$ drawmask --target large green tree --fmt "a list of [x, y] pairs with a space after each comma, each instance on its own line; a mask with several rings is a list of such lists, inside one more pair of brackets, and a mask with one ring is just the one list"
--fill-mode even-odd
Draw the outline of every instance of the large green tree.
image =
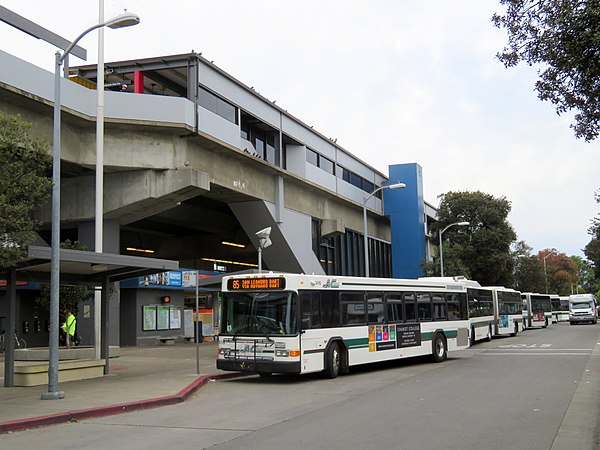
[[506, 7], [505, 14], [494, 14], [491, 21], [499, 28], [505, 28], [508, 34], [508, 45], [497, 55], [506, 67], [512, 67], [522, 62], [539, 67], [538, 72], [539, 78], [535, 85], [539, 99], [553, 103], [558, 114], [575, 111], [575, 123], [571, 125], [575, 132], [576, 137], [590, 141], [596, 138], [600, 130], [600, 51], [600, 0], [500, 0], [500, 4]]
[[35, 240], [36, 236], [35, 230], [37, 225], [32, 212], [41, 204], [49, 199], [51, 188], [50, 170], [52, 161], [47, 144], [40, 140], [31, 137], [28, 133], [31, 125], [25, 122], [18, 116], [11, 116], [0, 111], [0, 267], [8, 268], [13, 266], [19, 260], [26, 256], [27, 246]]
[[579, 280], [575, 293], [594, 293], [600, 290], [600, 280], [596, 276], [594, 272], [594, 268], [591, 262], [579, 256], [573, 256], [570, 257], [577, 266]]
[[[592, 224], [588, 231], [592, 238], [590, 242], [585, 246], [584, 252], [587, 258], [592, 262], [596, 279], [600, 280], [600, 215], [592, 220]], [[595, 194], [596, 201], [600, 204], [600, 189]]]
[[[469, 226], [454, 226], [447, 229], [443, 234], [444, 275], [464, 275], [484, 285], [498, 285], [511, 286], [513, 279], [513, 258], [510, 251], [510, 246], [516, 239], [516, 234], [507, 219], [512, 204], [504, 197], [499, 198], [478, 191], [476, 192], [449, 192], [440, 196], [440, 204], [438, 210], [438, 220], [435, 231], [438, 233], [448, 225], [458, 222], [469, 222]], [[469, 273], [462, 273], [454, 270], [465, 267]]]

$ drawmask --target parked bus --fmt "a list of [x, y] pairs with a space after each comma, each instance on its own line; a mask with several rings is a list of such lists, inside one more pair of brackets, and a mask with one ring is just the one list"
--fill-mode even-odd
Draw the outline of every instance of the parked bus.
[[467, 317], [469, 321], [469, 341], [471, 345], [480, 340], [485, 340], [490, 341], [494, 333], [494, 322], [495, 324], [492, 288], [483, 287], [476, 281], [468, 279], [462, 276], [456, 276], [454, 277], [427, 277], [419, 278], [419, 280], [446, 282], [452, 283], [453, 282], [463, 284], [467, 289], [467, 296], [468, 302]]
[[494, 305], [493, 292], [492, 288], [484, 287], [467, 287], [468, 303], [468, 313], [470, 328], [470, 344], [473, 345], [476, 341], [484, 339], [490, 341], [493, 335], [495, 326]]
[[568, 296], [566, 302], [562, 301], [560, 296], [555, 294], [550, 294], [551, 305], [552, 309], [552, 323], [558, 323], [559, 321], [568, 320]]
[[323, 371], [330, 379], [347, 372], [350, 366], [429, 354], [435, 362], [445, 361], [448, 351], [466, 349], [469, 345], [469, 322], [467, 318], [467, 290], [464, 284], [452, 282], [293, 274], [269, 274], [227, 276], [223, 278], [222, 318], [218, 346], [217, 368], [223, 370], [253, 372], [265, 376], [275, 373], [291, 373], [300, 374]]
[[552, 316], [552, 308], [550, 299], [550, 295], [546, 294], [530, 293], [521, 293], [523, 313], [523, 329], [539, 326], [543, 328], [547, 327]]
[[501, 287], [492, 287], [494, 306], [494, 314], [495, 324], [494, 335], [505, 335], [516, 336], [523, 321], [521, 293], [513, 289]]
[[574, 294], [569, 297], [569, 321], [571, 325], [585, 322], [595, 324], [597, 323], [597, 305], [595, 296], [592, 294]]

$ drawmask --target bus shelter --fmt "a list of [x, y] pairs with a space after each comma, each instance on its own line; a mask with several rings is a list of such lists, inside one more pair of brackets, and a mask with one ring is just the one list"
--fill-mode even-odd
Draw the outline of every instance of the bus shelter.
[[[130, 278], [179, 269], [179, 262], [170, 260], [68, 249], [61, 249], [59, 266], [60, 274], [60, 283], [67, 285], [83, 285], [93, 288], [101, 288], [100, 304], [100, 343], [96, 342], [96, 347], [100, 346], [100, 358], [105, 360], [104, 371], [105, 376], [109, 371], [109, 341], [108, 336], [109, 326], [108, 293], [110, 286], [114, 283]], [[15, 328], [16, 316], [16, 288], [17, 280], [49, 284], [51, 272], [51, 247], [31, 246], [28, 249], [28, 257], [24, 260], [17, 263], [15, 267], [0, 274], [7, 280], [6, 289], [8, 306], [7, 311], [7, 330], [9, 338]], [[14, 345], [11, 339], [6, 339], [5, 360], [4, 387], [14, 387], [14, 364], [15, 360]]]

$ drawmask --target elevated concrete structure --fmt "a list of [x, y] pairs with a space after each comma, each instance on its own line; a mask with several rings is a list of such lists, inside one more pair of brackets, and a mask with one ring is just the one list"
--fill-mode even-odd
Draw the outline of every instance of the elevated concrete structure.
[[[277, 270], [325, 273], [326, 267], [315, 251], [314, 221], [324, 225], [323, 237], [339, 236], [351, 230], [360, 235], [362, 229], [362, 199], [371, 188], [381, 185], [387, 178], [337, 145], [198, 55], [191, 54], [137, 61], [136, 66], [162, 80], [171, 95], [139, 95], [123, 92], [106, 92], [105, 163], [105, 247], [126, 254], [126, 247], [151, 248], [156, 256], [180, 260], [180, 264], [210, 270], [216, 260], [233, 272], [256, 261], [254, 232], [266, 226], [276, 227], [274, 244], [263, 252], [264, 267]], [[79, 238], [93, 250], [90, 229], [94, 216], [95, 115], [96, 92], [78, 84], [63, 79], [62, 93], [63, 101], [62, 149], [63, 169], [61, 217], [64, 237]], [[20, 114], [35, 125], [31, 133], [47, 141], [51, 140], [52, 74], [0, 51], [0, 108], [6, 112]], [[382, 198], [372, 197], [369, 201], [369, 234], [389, 246], [390, 234], [389, 222], [382, 212]], [[233, 108], [233, 117], [225, 118], [188, 98], [197, 96], [198, 88]], [[167, 80], [175, 71], [189, 75], [192, 66], [201, 84], [181, 86]], [[122, 77], [127, 76], [127, 62], [107, 64], [107, 74]], [[363, 259], [358, 245], [353, 264], [337, 264], [352, 269], [350, 274], [361, 274]], [[51, 209], [48, 205], [38, 216], [48, 230]], [[234, 249], [223, 247], [221, 241], [240, 242], [247, 247]], [[79, 68], [79, 79], [90, 80], [90, 69]], [[306, 155], [311, 151], [317, 154], [316, 166]], [[257, 138], [258, 130], [262, 130], [264, 140]]]

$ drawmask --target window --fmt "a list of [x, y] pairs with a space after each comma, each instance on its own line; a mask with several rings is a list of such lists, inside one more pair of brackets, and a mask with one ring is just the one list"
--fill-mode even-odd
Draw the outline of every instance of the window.
[[321, 316], [320, 297], [319, 292], [301, 292], [300, 294], [302, 313], [302, 329], [313, 329], [321, 327]]
[[417, 296], [418, 313], [418, 317], [419, 321], [429, 321], [432, 319], [431, 302], [430, 294], [426, 293], [418, 293]]
[[198, 101], [200, 106], [235, 124], [238, 124], [237, 115], [237, 108], [204, 88], [200, 87], [199, 90], [199, 96]]
[[386, 298], [388, 322], [402, 322], [404, 317], [403, 313], [402, 300], [402, 295], [399, 293], [388, 293]]
[[320, 292], [321, 316], [321, 327], [336, 327], [340, 325], [340, 314], [338, 296], [338, 292], [329, 291]]
[[416, 318], [415, 293], [405, 293], [403, 296], [403, 301], [405, 314], [405, 318], [406, 322], [416, 322]]
[[461, 309], [461, 294], [446, 294], [447, 310], [447, 315], [449, 320], [460, 320], [465, 318], [464, 313]]
[[320, 168], [324, 170], [324, 171], [334, 175], [334, 162], [322, 156], [320, 156], [319, 165]]
[[432, 297], [433, 316], [433, 320], [447, 320], [448, 316], [447, 315], [447, 310], [445, 298], [442, 294], [433, 294]]
[[383, 302], [383, 293], [367, 293], [367, 316], [369, 324], [379, 324], [385, 322], [385, 314]]
[[364, 298], [364, 293], [360, 292], [346, 292], [340, 294], [340, 304], [342, 323], [344, 325], [365, 325], [366, 323], [365, 305]]
[[318, 167], [318, 163], [319, 157], [318, 153], [308, 148], [306, 150], [306, 161]]

